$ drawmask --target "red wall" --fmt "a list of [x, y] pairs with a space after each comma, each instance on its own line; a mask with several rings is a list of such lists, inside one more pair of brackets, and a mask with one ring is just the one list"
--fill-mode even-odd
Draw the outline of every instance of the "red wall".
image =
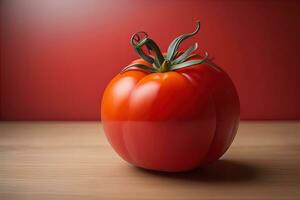
[[132, 0], [128, 1], [92, 0], [87, 1], [81, 0], [6, 0], [1, 2], [1, 69], [2, 73], [1, 86], [1, 115], [3, 120], [94, 120], [99, 118], [100, 101], [103, 90], [108, 81], [136, 56], [129, 44], [129, 38], [134, 31], [145, 30], [165, 49], [170, 41], [177, 35], [193, 30], [197, 19], [201, 20], [203, 25], [199, 35], [184, 45], [191, 44], [195, 41], [199, 41], [201, 50], [206, 50], [215, 58], [215, 62], [220, 65], [229, 73], [237, 87], [241, 102], [241, 118], [246, 119], [300, 119], [300, 110], [299, 106], [300, 94], [299, 90], [300, 78], [299, 54], [300, 50], [300, 1], [256, 1], [252, 0], [238, 1], [164, 1], [160, 0], [144, 1]]

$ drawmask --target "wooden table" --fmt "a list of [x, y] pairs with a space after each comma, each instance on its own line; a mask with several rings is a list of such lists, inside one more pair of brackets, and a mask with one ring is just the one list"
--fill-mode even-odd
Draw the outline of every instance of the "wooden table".
[[114, 152], [105, 139], [100, 123], [94, 122], [0, 122], [0, 200], [28, 199], [32, 200], [61, 199], [83, 200], [120, 199], [136, 200], [149, 199], [231, 199], [268, 199], [273, 200], [300, 199], [300, 177], [299, 173], [300, 143], [300, 122], [245, 122], [241, 123], [238, 134], [231, 148], [221, 160], [208, 167], [187, 173], [173, 174], [151, 172], [134, 167], [121, 160]]

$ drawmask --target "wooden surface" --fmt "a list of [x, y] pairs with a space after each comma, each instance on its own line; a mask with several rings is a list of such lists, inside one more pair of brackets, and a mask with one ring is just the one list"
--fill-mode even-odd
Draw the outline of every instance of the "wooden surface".
[[1, 122], [0, 127], [0, 200], [28, 199], [33, 200], [59, 199], [86, 200], [93, 199], [97, 200], [104, 199], [126, 199], [130, 200], [155, 199], [244, 199], [300, 199], [300, 178], [299, 174], [300, 142], [300, 122], [243, 122], [240, 126], [238, 134], [231, 148], [221, 160], [208, 167], [187, 173], [179, 174], [171, 174], [152, 172], [133, 167], [121, 160], [113, 151], [105, 139], [100, 123], [92, 122], [7, 122]]

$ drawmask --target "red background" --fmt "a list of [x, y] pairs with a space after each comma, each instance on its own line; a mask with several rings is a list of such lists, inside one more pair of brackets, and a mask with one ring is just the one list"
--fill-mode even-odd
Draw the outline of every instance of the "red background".
[[241, 103], [241, 119], [300, 119], [299, 99], [300, 69], [299, 63], [300, 41], [300, 1], [255, 1], [251, 0], [239, 1], [164, 1], [160, 0], [144, 1], [132, 0], [128, 1], [60, 0], [26, 0], [22, 1], [14, 0], [1, 1], [1, 120], [99, 120], [100, 102], [101, 96], [108, 81], [133, 59], [137, 57], [129, 44], [129, 38], [135, 31], [144, 30], [159, 43], [162, 49], [166, 49], [170, 41], [179, 34], [194, 30], [196, 20], [200, 19], [202, 23], [202, 29], [198, 35], [185, 44], [185, 48], [197, 40], [200, 45], [201, 52], [207, 51], [215, 58], [215, 62], [226, 70], [232, 78], [239, 92]]

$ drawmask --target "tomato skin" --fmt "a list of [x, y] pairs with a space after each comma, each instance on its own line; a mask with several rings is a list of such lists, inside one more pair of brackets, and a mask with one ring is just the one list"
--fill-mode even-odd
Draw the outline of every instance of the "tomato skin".
[[128, 71], [118, 75], [110, 82], [105, 91], [102, 100], [101, 118], [107, 138], [117, 153], [125, 160], [134, 165], [148, 169], [172, 172], [187, 171], [216, 160], [224, 154], [231, 144], [236, 133], [239, 121], [239, 99], [233, 83], [224, 71], [217, 71], [204, 63], [176, 71], [160, 73], [149, 73], [138, 70]]

